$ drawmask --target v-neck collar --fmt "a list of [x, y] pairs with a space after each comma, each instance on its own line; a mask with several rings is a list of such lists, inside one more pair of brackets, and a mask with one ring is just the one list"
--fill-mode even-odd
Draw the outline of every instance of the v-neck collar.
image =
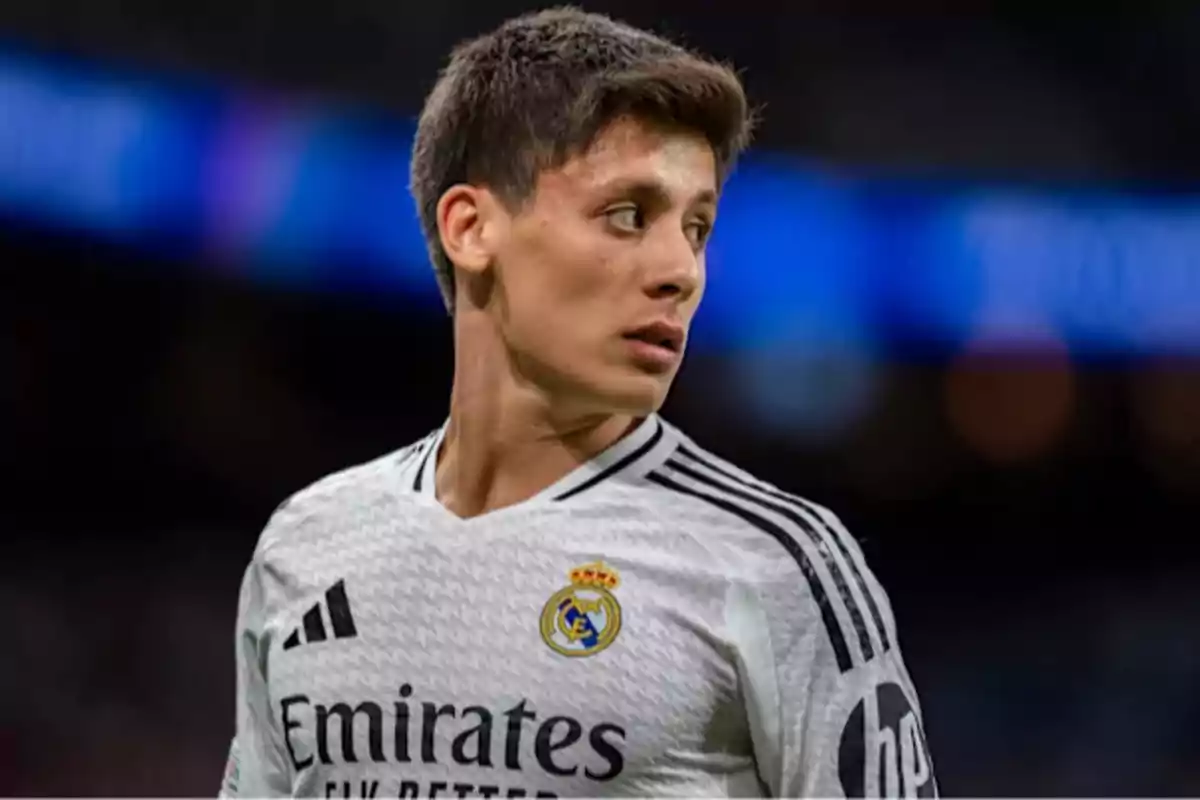
[[[652, 469], [653, 463], [647, 466], [648, 460], [661, 461], [667, 456], [663, 453], [655, 454], [667, 433], [665, 425], [657, 414], [650, 414], [636, 428], [600, 453], [572, 470], [566, 475], [528, 499], [481, 516], [487, 516], [502, 511], [563, 501], [580, 494], [609, 479], [645, 466]], [[413, 492], [441, 506], [436, 496], [436, 467], [439, 453], [448, 423], [448, 419], [428, 440], [421, 453], [412, 480]]]

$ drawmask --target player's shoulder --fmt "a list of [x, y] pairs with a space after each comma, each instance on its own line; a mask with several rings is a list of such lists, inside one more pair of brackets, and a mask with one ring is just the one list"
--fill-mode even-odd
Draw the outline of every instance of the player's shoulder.
[[433, 431], [419, 440], [375, 458], [329, 473], [288, 496], [274, 511], [260, 537], [258, 548], [264, 550], [281, 541], [322, 535], [335, 522], [343, 523], [353, 515], [367, 513], [383, 504], [394, 510], [397, 504], [412, 502], [417, 495], [411, 489], [414, 475], [421, 467], [425, 453], [435, 442], [438, 431]]
[[836, 514], [826, 506], [764, 480], [701, 447], [679, 431], [671, 431], [678, 444], [658, 469], [646, 477], [670, 496], [672, 522], [719, 544], [730, 586], [748, 590], [741, 596], [760, 606], [773, 625], [800, 631], [816, 618], [829, 630], [838, 663], [844, 672], [854, 662], [846, 636], [857, 636], [865, 659], [876, 643], [868, 629], [874, 626], [884, 652], [894, 640], [894, 620], [886, 592], [870, 568], [860, 545]]
[[706, 535], [713, 537], [735, 537], [747, 547], [778, 555], [780, 546], [792, 552], [799, 541], [818, 542], [834, 534], [849, 547], [856, 547], [838, 516], [827, 506], [802, 494], [784, 489], [702, 446], [678, 428], [667, 426], [676, 445], [668, 459], [646, 477], [663, 503], [668, 503]]

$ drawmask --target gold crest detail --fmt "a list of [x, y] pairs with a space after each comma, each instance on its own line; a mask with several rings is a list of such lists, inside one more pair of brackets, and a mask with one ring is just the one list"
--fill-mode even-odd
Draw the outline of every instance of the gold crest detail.
[[620, 577], [616, 570], [602, 562], [598, 561], [574, 568], [567, 574], [570, 584], [552, 595], [543, 608], [540, 624], [542, 638], [551, 649], [564, 656], [577, 657], [593, 655], [608, 647], [616, 637], [621, 627], [621, 607], [612, 592], [620, 585]]

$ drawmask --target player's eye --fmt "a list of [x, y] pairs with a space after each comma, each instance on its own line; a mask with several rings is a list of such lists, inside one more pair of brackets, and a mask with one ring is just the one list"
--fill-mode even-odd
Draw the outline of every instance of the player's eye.
[[610, 226], [623, 233], [635, 233], [645, 229], [645, 216], [641, 208], [635, 205], [620, 205], [606, 210], [605, 215]]
[[694, 248], [698, 250], [704, 247], [712, 231], [712, 224], [705, 220], [697, 220], [688, 224], [685, 229], [689, 240]]

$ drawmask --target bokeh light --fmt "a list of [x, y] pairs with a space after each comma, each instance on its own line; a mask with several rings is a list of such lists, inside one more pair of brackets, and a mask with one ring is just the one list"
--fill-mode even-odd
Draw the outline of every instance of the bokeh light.
[[1193, 359], [1159, 359], [1140, 370], [1131, 377], [1133, 392], [1133, 411], [1143, 443], [1144, 456], [1164, 479], [1187, 490], [1200, 492], [1200, 361]]
[[990, 339], [983, 338], [971, 344], [954, 361], [945, 377], [945, 402], [947, 414], [957, 434], [977, 453], [990, 461], [1008, 463], [1026, 461], [1045, 454], [1064, 433], [1070, 421], [1075, 400], [1075, 379], [1071, 362], [1063, 344], [1046, 334], [1035, 348], [1028, 345], [1020, 351], [998, 349]]

